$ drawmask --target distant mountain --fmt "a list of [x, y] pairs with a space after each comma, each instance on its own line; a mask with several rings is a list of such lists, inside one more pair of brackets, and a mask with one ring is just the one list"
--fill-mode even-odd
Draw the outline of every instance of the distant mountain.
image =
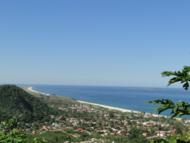
[[20, 121], [28, 122], [39, 121], [45, 121], [49, 119], [49, 116], [52, 112], [53, 114], [53, 109], [51, 108], [44, 102], [38, 98], [30, 94], [21, 88], [14, 85], [3, 85], [1, 86], [0, 87], [0, 119], [1, 121], [15, 117], [16, 118]]

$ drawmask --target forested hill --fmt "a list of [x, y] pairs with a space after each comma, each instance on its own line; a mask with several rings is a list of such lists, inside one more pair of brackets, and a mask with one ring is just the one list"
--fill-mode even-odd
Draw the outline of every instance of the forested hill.
[[0, 86], [0, 120], [6, 120], [14, 117], [21, 121], [28, 122], [38, 121], [42, 121], [42, 122], [49, 119], [49, 115], [52, 113], [52, 109], [44, 102], [42, 101], [38, 98], [30, 94], [21, 88], [14, 85], [4, 85]]

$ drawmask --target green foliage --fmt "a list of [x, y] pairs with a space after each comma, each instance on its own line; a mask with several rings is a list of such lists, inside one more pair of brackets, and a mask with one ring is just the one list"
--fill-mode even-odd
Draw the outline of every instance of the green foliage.
[[23, 122], [27, 122], [40, 121], [42, 122], [48, 120], [50, 113], [52, 113], [53, 112], [51, 108], [49, 108], [47, 104], [43, 102], [39, 99], [38, 98], [31, 95], [22, 89], [16, 86], [12, 85], [2, 85], [4, 86], [0, 86], [0, 112], [1, 116], [0, 117], [0, 121], [3, 121], [11, 118], [14, 117], [18, 119]]
[[173, 77], [169, 80], [168, 85], [169, 85], [179, 82], [182, 84], [184, 89], [187, 90], [188, 90], [189, 86], [190, 78], [190, 66], [186, 66], [180, 71], [176, 71], [172, 72], [170, 71], [166, 71], [162, 73], [162, 76], [169, 77]]
[[130, 132], [130, 135], [127, 137], [130, 139], [128, 139], [130, 143], [138, 143], [136, 142], [140, 143], [144, 143], [147, 142], [147, 141], [143, 135], [142, 136], [143, 132], [141, 129], [140, 129], [136, 127], [133, 127]]
[[53, 131], [45, 132], [39, 135], [39, 138], [44, 138], [46, 139], [48, 143], [61, 143], [65, 141], [74, 142], [79, 142], [84, 140], [88, 140], [89, 139], [89, 135], [88, 135], [84, 133], [76, 133], [78, 132], [71, 130], [73, 131]]
[[[167, 110], [169, 110], [171, 111], [170, 114], [172, 118], [177, 116], [190, 115], [190, 104], [187, 102], [183, 101], [179, 101], [175, 103], [172, 101], [168, 99], [160, 99], [152, 101], [149, 102], [155, 104], [159, 105], [159, 106], [157, 110], [159, 114]], [[168, 85], [169, 85], [180, 82], [185, 90], [188, 90], [190, 85], [189, 83], [190, 81], [190, 66], [186, 66], [180, 71], [176, 71], [172, 72], [170, 71], [166, 71], [162, 73], [162, 76], [171, 77], [173, 77], [169, 80]]]
[[26, 143], [25, 137], [26, 138], [25, 134], [24, 134], [20, 132], [16, 129], [12, 129], [11, 131], [7, 132], [0, 132], [0, 142], [3, 143]]
[[175, 103], [172, 101], [168, 99], [160, 99], [152, 101], [149, 102], [155, 104], [160, 105], [157, 109], [158, 114], [159, 114], [165, 111], [170, 109], [171, 110], [170, 114], [172, 118], [178, 116], [189, 115], [190, 113], [190, 104], [188, 102], [180, 101]]
[[135, 127], [131, 132], [131, 133], [130, 137], [126, 136], [116, 135], [108, 135], [104, 137], [100, 136], [100, 134], [93, 133], [90, 135], [86, 133], [80, 133], [73, 130], [61, 131], [51, 131], [45, 132], [39, 135], [38, 137], [46, 139], [48, 143], [56, 143], [71, 142], [75, 142], [77, 143], [85, 141], [88, 142], [86, 141], [92, 142], [91, 139], [94, 139], [94, 142], [98, 142], [96, 143], [102, 142], [109, 143], [113, 142], [120, 143], [144, 143], [148, 142], [145, 138], [141, 133], [142, 133], [139, 129], [135, 129]]
[[183, 135], [171, 136], [164, 139], [158, 138], [159, 139], [155, 139], [153, 140], [149, 142], [151, 143], [190, 143], [190, 134], [188, 133], [187, 135], [187, 133]]
[[46, 143], [46, 142], [39, 138], [35, 138], [31, 137], [32, 136], [25, 133], [21, 130], [15, 127], [19, 126], [17, 124], [17, 120], [15, 119], [11, 119], [7, 121], [5, 121], [0, 123], [0, 143], [29, 143], [28, 138], [30, 138], [30, 143]]

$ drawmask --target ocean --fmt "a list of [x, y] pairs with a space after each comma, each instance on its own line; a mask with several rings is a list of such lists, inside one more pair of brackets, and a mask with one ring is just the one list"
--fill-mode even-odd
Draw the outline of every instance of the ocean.
[[144, 112], [155, 113], [155, 107], [157, 106], [148, 103], [148, 101], [157, 99], [166, 98], [171, 99], [174, 101], [181, 101], [179, 100], [190, 102], [190, 91], [184, 91], [183, 89], [171, 88], [163, 88], [131, 87], [121, 87], [89, 86], [82, 86], [50, 85], [30, 85], [34, 88], [32, 89], [39, 91], [52, 94], [52, 95], [65, 96], [78, 100], [82, 100], [85, 101], [90, 102], [107, 105], [115, 107], [123, 108], [127, 109], [140, 111]]

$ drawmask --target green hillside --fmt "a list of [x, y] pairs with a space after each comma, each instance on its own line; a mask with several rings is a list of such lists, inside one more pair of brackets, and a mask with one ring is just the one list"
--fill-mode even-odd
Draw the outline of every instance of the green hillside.
[[14, 85], [4, 85], [0, 86], [0, 121], [15, 117], [16, 118], [21, 121], [29, 122], [38, 121], [44, 121], [48, 119], [50, 114], [53, 112], [51, 108], [44, 102], [39, 99], [40, 98], [35, 97], [27, 92], [21, 88]]

